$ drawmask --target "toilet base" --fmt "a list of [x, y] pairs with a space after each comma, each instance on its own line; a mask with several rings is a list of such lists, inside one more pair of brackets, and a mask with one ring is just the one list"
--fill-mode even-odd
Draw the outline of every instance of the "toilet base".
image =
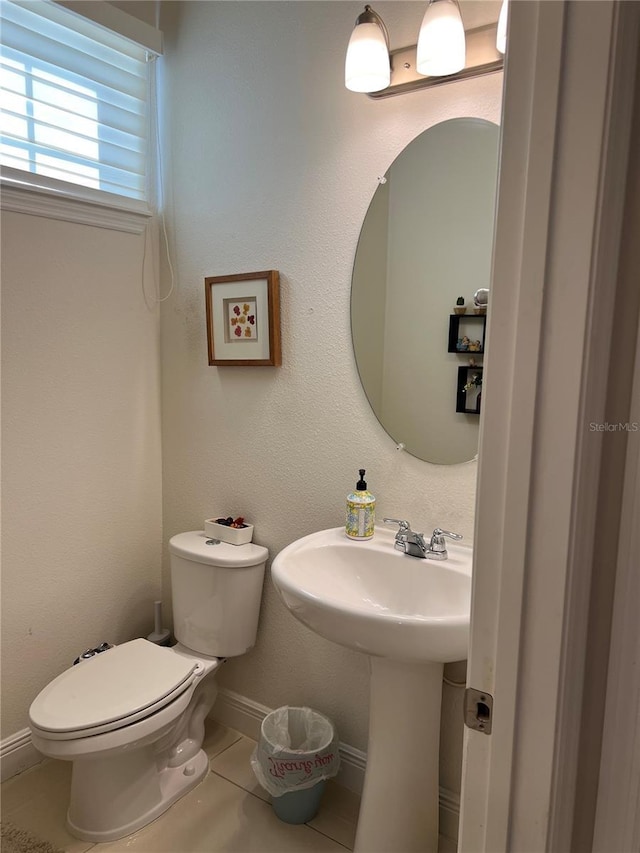
[[[193, 757], [178, 767], [166, 767], [158, 772], [146, 749], [135, 751], [127, 760], [121, 754], [114, 758], [74, 762], [71, 802], [67, 816], [67, 828], [78, 839], [94, 842], [109, 842], [125, 837], [152, 822], [206, 777], [209, 767], [209, 758], [202, 749]], [[114, 775], [112, 763], [118, 761], [118, 772]], [[127, 777], [135, 784], [127, 786]]]

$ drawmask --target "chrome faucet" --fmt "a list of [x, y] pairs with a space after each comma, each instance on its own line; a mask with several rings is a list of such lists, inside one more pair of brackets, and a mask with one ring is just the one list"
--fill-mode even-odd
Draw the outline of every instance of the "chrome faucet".
[[384, 523], [398, 524], [399, 528], [396, 534], [394, 548], [408, 555], [419, 558], [428, 558], [436, 560], [444, 560], [448, 558], [448, 554], [445, 542], [445, 536], [458, 541], [463, 538], [460, 534], [445, 531], [440, 528], [435, 528], [432, 535], [428, 547], [423, 534], [412, 531], [409, 522], [402, 520], [383, 518]]
[[422, 558], [426, 557], [427, 547], [423, 534], [412, 531], [409, 522], [402, 520], [386, 518], [382, 519], [386, 523], [398, 524], [399, 528], [396, 534], [394, 548], [412, 556]]

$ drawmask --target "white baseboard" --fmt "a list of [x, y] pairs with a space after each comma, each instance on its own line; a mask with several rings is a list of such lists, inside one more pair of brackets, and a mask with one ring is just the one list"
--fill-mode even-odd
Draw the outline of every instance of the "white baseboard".
[[39, 763], [44, 760], [44, 756], [40, 754], [32, 744], [30, 730], [26, 728], [0, 741], [0, 757], [1, 781], [3, 782]]
[[255, 741], [259, 740], [262, 720], [272, 709], [262, 705], [225, 688], [219, 688], [215, 703], [209, 716], [217, 722], [223, 725], [236, 730]]
[[[210, 716], [221, 724], [234, 729], [254, 740], [259, 740], [262, 721], [271, 709], [232, 691], [221, 687]], [[357, 793], [362, 793], [366, 763], [366, 753], [341, 742], [339, 747], [341, 762], [337, 780], [341, 785]], [[440, 834], [457, 841], [460, 806], [459, 794], [440, 787], [439, 794]]]

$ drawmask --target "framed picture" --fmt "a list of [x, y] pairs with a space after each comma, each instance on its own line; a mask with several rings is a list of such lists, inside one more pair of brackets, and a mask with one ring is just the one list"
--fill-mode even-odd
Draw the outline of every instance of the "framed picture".
[[206, 315], [209, 365], [224, 366], [280, 366], [281, 360], [279, 286], [279, 273], [276, 269], [267, 271], [205, 278]]

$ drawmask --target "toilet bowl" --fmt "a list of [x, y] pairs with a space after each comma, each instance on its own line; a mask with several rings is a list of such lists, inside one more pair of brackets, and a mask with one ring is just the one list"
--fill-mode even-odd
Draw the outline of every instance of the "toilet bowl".
[[238, 546], [214, 542], [199, 531], [174, 536], [170, 541], [174, 628], [178, 644], [169, 649], [139, 638], [114, 647], [65, 670], [40, 692], [30, 707], [29, 718], [33, 744], [43, 755], [73, 762], [71, 793], [67, 819], [68, 830], [83, 841], [106, 842], [126, 836], [152, 821], [206, 777], [209, 761], [202, 748], [205, 720], [218, 694], [215, 676], [224, 659], [244, 653], [255, 644], [267, 549], [253, 544]]

